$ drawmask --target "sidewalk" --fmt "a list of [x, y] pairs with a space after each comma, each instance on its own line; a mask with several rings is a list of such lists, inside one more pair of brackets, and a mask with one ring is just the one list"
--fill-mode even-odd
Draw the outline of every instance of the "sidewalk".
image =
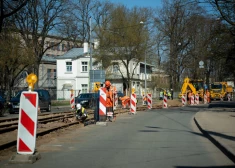
[[208, 138], [223, 152], [234, 162], [235, 162], [235, 113], [234, 109], [229, 108], [231, 109], [220, 108], [212, 111], [204, 111], [196, 113], [194, 119], [197, 125], [204, 135]]

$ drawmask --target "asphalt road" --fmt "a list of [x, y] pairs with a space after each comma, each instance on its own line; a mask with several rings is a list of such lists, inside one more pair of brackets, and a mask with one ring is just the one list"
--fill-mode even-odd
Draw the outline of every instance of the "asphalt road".
[[118, 117], [115, 122], [110, 123], [106, 126], [90, 125], [76, 130], [72, 133], [60, 138], [52, 140], [49, 144], [42, 145], [38, 150], [41, 154], [42, 158], [32, 165], [6, 165], [2, 167], [17, 168], [22, 167], [27, 168], [31, 167], [36, 168], [84, 167], [91, 168], [154, 168], [158, 167], [161, 168], [202, 168], [219, 168], [232, 167], [235, 165], [224, 154], [205, 137], [201, 133], [196, 126], [193, 120], [194, 115], [198, 110], [203, 110], [203, 105], [201, 108], [195, 107], [189, 107], [170, 109], [163, 109], [153, 110], [146, 112], [139, 112], [135, 115], [124, 114]]

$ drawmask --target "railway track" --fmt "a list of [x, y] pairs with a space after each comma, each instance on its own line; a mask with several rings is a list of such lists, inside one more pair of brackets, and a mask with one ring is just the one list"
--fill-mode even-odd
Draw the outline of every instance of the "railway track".
[[[69, 122], [69, 119], [73, 119], [74, 117], [74, 112], [68, 111], [70, 112], [50, 113], [44, 114], [39, 114], [38, 119], [38, 127], [39, 125], [43, 125], [42, 130], [39, 126], [37, 132], [37, 137], [42, 136], [49, 133], [72, 125], [78, 124], [81, 122], [74, 120]], [[17, 142], [16, 137], [17, 139], [18, 118], [9, 118], [7, 119], [0, 119], [0, 136], [7, 139], [4, 140], [6, 141], [0, 142], [0, 150], [2, 150], [16, 145]], [[119, 109], [114, 112], [115, 117], [116, 116], [120, 114], [129, 112], [129, 109]], [[87, 120], [94, 120], [93, 116], [92, 115], [94, 114], [94, 110], [87, 110], [88, 114], [93, 117], [91, 117]], [[139, 106], [138, 108], [137, 106], [137, 111], [143, 111], [147, 110], [146, 106]], [[152, 110], [153, 109], [159, 109], [163, 107], [158, 106], [153, 106]], [[51, 126], [50, 123], [54, 123], [54, 126]], [[11, 134], [12, 139], [6, 137], [10, 137]]]

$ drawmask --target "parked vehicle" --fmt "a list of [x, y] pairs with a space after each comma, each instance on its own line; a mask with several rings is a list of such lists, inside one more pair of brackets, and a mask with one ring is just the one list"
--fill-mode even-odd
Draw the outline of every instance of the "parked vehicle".
[[77, 103], [81, 104], [84, 108], [90, 108], [94, 107], [96, 102], [94, 101], [99, 98], [99, 97], [98, 93], [81, 93], [79, 96], [75, 97], [75, 107]]
[[[36, 89], [33, 91], [38, 92], [39, 100], [39, 106], [41, 111], [43, 110], [47, 110], [45, 111], [49, 112], [51, 111], [51, 99], [50, 95], [48, 91], [43, 89]], [[20, 97], [22, 92], [27, 90], [22, 90], [17, 93], [15, 97], [11, 98], [10, 101], [8, 105], [9, 109], [9, 111], [11, 114], [17, 112], [19, 112], [20, 102]]]
[[233, 93], [233, 89], [232, 86], [227, 84], [227, 82], [215, 82], [211, 84], [210, 87], [210, 91], [211, 99], [214, 100], [218, 99], [219, 101], [219, 99], [228, 100], [228, 95], [229, 93], [231, 97]]

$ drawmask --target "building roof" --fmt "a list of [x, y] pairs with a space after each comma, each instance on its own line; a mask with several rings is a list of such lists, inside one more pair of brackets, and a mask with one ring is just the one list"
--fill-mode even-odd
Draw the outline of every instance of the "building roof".
[[58, 56], [54, 59], [74, 59], [78, 57], [83, 57], [84, 55], [84, 49], [82, 48], [73, 48], [64, 54], [60, 56]]
[[56, 62], [56, 58], [53, 56], [49, 56], [43, 55], [42, 59], [40, 60], [43, 62]]

